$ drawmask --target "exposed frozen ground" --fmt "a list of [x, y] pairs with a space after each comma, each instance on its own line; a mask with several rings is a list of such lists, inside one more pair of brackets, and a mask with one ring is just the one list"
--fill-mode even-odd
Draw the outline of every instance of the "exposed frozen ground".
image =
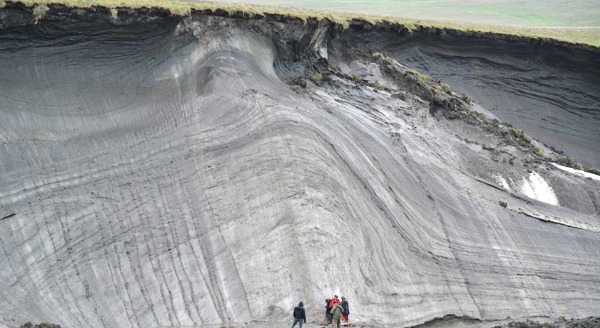
[[518, 42], [505, 42], [489, 37], [473, 38], [447, 33], [430, 33], [424, 36], [407, 34], [399, 37], [394, 31], [383, 32], [375, 30], [367, 30], [345, 36], [348, 40], [363, 49], [376, 49], [387, 53], [406, 65], [443, 80], [456, 90], [472, 97], [502, 120], [510, 122], [546, 144], [562, 150], [567, 154], [590, 166], [600, 167], [600, 59], [584, 59], [590, 54], [582, 54], [572, 49], [556, 49], [541, 51], [529, 44]]
[[[182, 19], [160, 11], [120, 13], [115, 21], [107, 10], [85, 11], [54, 7], [40, 24], [33, 25], [30, 11], [11, 4], [0, 11], [0, 169], [0, 325], [15, 327], [25, 322], [51, 321], [66, 327], [169, 327], [215, 325], [256, 321], [282, 323], [288, 320], [293, 306], [303, 299], [310, 316], [321, 311], [323, 300], [334, 293], [350, 299], [353, 320], [368, 327], [401, 327], [422, 324], [448, 315], [488, 323], [509, 318], [592, 316], [600, 309], [600, 181], [574, 176], [549, 164], [502, 130], [502, 124], [467, 123], [472, 115], [450, 121], [452, 100], [469, 107], [452, 96], [427, 97], [429, 88], [409, 79], [401, 65], [365, 54], [335, 35], [340, 32], [327, 22], [305, 24], [276, 17], [255, 20], [198, 15]], [[326, 67], [336, 70], [319, 85], [309, 81], [306, 88], [290, 83], [294, 78]], [[549, 205], [543, 197], [522, 193], [524, 183], [549, 192], [539, 178], [551, 188], [559, 206]], [[375, 88], [375, 80], [394, 89], [387, 91]], [[496, 183], [498, 175], [508, 184]]]

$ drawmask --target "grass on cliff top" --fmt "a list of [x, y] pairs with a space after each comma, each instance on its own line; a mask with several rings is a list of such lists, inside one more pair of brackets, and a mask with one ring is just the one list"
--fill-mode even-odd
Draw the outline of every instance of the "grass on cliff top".
[[[487, 25], [483, 24], [434, 21], [404, 19], [345, 13], [332, 13], [291, 8], [250, 5], [240, 5], [217, 3], [202, 2], [190, 0], [20, 0], [20, 2], [28, 6], [45, 5], [58, 3], [73, 7], [89, 8], [95, 6], [101, 6], [110, 8], [127, 7], [131, 8], [152, 7], [164, 8], [174, 15], [186, 16], [193, 10], [221, 9], [231, 13], [240, 12], [250, 15], [278, 14], [298, 18], [305, 21], [309, 18], [324, 19], [326, 18], [340, 24], [345, 27], [349, 26], [349, 21], [355, 18], [362, 19], [371, 23], [385, 22], [402, 24], [409, 29], [413, 29], [418, 26], [445, 28], [455, 29], [463, 31], [478, 31], [539, 38], [548, 38], [600, 47], [600, 28], [545, 28]], [[0, 8], [4, 6], [10, 0], [0, 0]]]

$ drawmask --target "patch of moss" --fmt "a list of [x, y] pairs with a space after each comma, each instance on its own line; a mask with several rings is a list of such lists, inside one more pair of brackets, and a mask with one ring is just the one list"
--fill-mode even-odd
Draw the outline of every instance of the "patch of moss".
[[316, 74], [310, 74], [308, 77], [309, 79], [315, 83], [315, 84], [320, 85], [323, 79], [323, 75], [319, 73], [314, 73]]
[[487, 119], [485, 119], [481, 122], [486, 125], [488, 125], [492, 124], [492, 121], [491, 120], [486, 118]]
[[362, 78], [361, 77], [359, 74], [351, 74], [350, 77], [352, 80], [356, 81]]
[[469, 105], [471, 105], [473, 103], [473, 99], [470, 97], [466, 97], [465, 99], [464, 97], [464, 102]]
[[36, 23], [38, 22], [45, 17], [47, 12], [48, 12], [49, 8], [46, 4], [39, 4], [41, 5], [36, 5], [33, 9], [33, 16], [34, 20]]

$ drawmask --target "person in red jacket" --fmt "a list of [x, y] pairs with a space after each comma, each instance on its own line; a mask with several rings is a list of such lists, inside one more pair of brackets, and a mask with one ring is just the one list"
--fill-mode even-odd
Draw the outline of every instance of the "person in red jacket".
[[333, 295], [335, 296], [330, 300], [329, 307], [332, 308], [335, 304], [340, 303], [340, 302], [337, 295]]

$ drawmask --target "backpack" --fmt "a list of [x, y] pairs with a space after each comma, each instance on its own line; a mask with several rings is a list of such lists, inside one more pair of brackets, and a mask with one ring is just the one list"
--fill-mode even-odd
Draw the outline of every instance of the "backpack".
[[293, 314], [294, 318], [300, 319], [303, 318], [302, 312], [303, 309], [299, 307], [295, 307], [294, 310]]

